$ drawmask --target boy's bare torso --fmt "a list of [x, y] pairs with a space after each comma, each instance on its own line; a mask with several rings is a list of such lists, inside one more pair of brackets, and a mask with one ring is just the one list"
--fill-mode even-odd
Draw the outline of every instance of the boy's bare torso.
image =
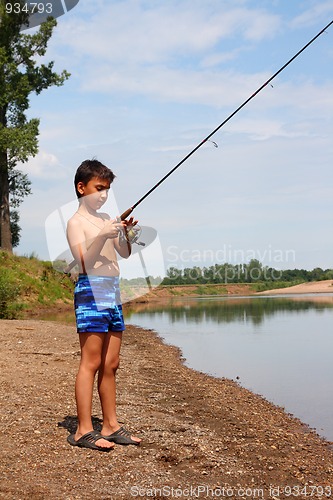
[[[106, 213], [100, 213], [92, 214], [79, 209], [68, 222], [68, 228], [74, 228], [75, 238], [71, 237], [72, 241], [76, 247], [80, 246], [79, 253], [80, 257], [78, 261], [80, 273], [105, 276], [119, 276], [119, 266], [117, 260], [117, 256], [113, 239], [107, 239], [101, 249], [92, 267], [87, 266], [85, 262], [84, 254], [98, 236], [100, 232], [111, 219]], [[68, 230], [73, 233], [73, 229]]]

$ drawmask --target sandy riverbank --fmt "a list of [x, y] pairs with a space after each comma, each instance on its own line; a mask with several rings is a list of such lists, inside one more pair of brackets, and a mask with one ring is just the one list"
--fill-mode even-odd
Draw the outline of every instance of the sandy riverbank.
[[[139, 448], [118, 446], [109, 454], [73, 448], [67, 444], [66, 437], [76, 426], [73, 384], [79, 358], [77, 337], [74, 327], [36, 320], [18, 321], [1, 320], [0, 324], [1, 422], [1, 448], [0, 483], [1, 499], [93, 499], [172, 498], [172, 488], [178, 488], [178, 498], [194, 498], [200, 490], [185, 491], [191, 488], [203, 487], [200, 498], [213, 498], [211, 491], [222, 497], [240, 498], [241, 488], [247, 488], [247, 498], [261, 498], [261, 493], [268, 499], [290, 498], [281, 488], [301, 486], [310, 498], [323, 497], [322, 491], [328, 493], [333, 485], [333, 447], [299, 421], [260, 397], [242, 388], [235, 382], [223, 379], [216, 379], [189, 369], [183, 365], [177, 349], [166, 345], [152, 332], [130, 326], [125, 334], [118, 380], [118, 412], [121, 421], [143, 438], [143, 444]], [[93, 413], [98, 427], [100, 412], [95, 395]], [[281, 489], [273, 491], [272, 485]]]
[[263, 292], [259, 292], [255, 295], [269, 295], [292, 294], [301, 294], [324, 293], [333, 293], [333, 280], [322, 280], [324, 281], [311, 282], [307, 282], [292, 286], [291, 287], [268, 290]]

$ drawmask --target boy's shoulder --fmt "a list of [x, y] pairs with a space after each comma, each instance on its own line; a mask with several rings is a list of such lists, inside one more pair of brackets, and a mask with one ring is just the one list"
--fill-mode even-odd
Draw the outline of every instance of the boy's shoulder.
[[70, 225], [78, 225], [80, 224], [80, 220], [81, 218], [77, 211], [68, 219], [67, 223], [68, 227]]

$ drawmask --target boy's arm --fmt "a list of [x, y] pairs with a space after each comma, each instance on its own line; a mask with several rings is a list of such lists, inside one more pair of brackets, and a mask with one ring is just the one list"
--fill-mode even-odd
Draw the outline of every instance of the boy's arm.
[[120, 233], [119, 236], [115, 241], [114, 245], [117, 252], [122, 258], [128, 258], [131, 254], [131, 244], [127, 237], [124, 229], [121, 235]]
[[123, 221], [123, 226], [118, 238], [115, 241], [115, 248], [119, 255], [124, 258], [128, 258], [131, 255], [132, 247], [130, 239], [128, 236], [128, 232], [132, 227], [136, 225], [138, 221], [132, 217], [128, 220]]

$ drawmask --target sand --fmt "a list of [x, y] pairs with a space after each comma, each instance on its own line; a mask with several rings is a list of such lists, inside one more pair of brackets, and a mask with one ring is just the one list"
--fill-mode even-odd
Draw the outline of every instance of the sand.
[[298, 294], [329, 293], [333, 293], [333, 280], [322, 280], [324, 281], [311, 282], [307, 282], [296, 285], [290, 287], [277, 289], [269, 290], [263, 292], [259, 292], [255, 295], [270, 295], [293, 294]]
[[[79, 359], [78, 342], [75, 327], [48, 321], [32, 320], [1, 320], [0, 325], [1, 431], [0, 497], [6, 499], [67, 499], [196, 498], [262, 498], [275, 500], [285, 498], [329, 498], [333, 496], [333, 457], [332, 444], [324, 440], [300, 421], [264, 399], [239, 386], [236, 381], [214, 378], [187, 368], [183, 363], [178, 349], [165, 345], [154, 332], [129, 326], [124, 337], [118, 380], [118, 412], [120, 421], [143, 439], [141, 447], [117, 447], [108, 454], [69, 446], [65, 438], [76, 428], [76, 413], [73, 389]], [[98, 429], [101, 415], [96, 393], [93, 408], [94, 425]]]

